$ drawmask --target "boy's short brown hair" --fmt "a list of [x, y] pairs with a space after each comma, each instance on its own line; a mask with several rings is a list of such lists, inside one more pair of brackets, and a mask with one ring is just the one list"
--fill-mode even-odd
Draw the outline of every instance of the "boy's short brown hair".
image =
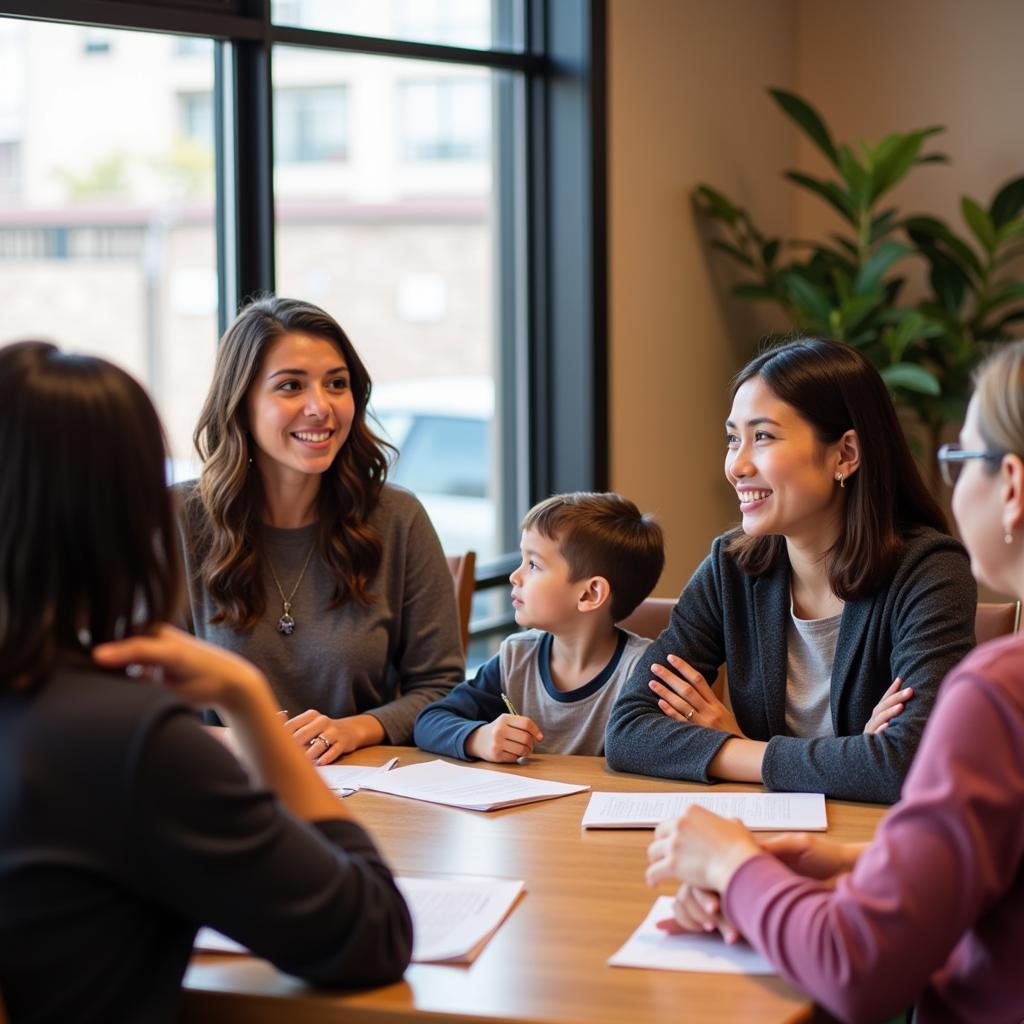
[[521, 524], [523, 530], [533, 530], [558, 543], [562, 555], [566, 561], [573, 581], [592, 576], [601, 576], [608, 580], [611, 590], [611, 610], [613, 621], [617, 622], [629, 615], [650, 592], [658, 581], [664, 565], [663, 531], [651, 514], [642, 514], [633, 502], [616, 493], [575, 492], [555, 495], [538, 503], [528, 511]]

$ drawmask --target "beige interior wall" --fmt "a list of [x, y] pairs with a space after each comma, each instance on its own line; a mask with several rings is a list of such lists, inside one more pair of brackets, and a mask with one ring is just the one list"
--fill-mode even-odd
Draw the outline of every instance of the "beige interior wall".
[[793, 87], [797, 8], [794, 0], [610, 0], [608, 7], [609, 115], [609, 256], [611, 485], [657, 515], [667, 533], [668, 563], [656, 593], [675, 595], [709, 549], [711, 539], [738, 518], [734, 499], [722, 473], [728, 381], [766, 326], [751, 311], [725, 305], [721, 263], [709, 264], [690, 205], [690, 191], [697, 182], [706, 181], [765, 214], [761, 219], [769, 230], [791, 230], [795, 200], [776, 172], [795, 158], [796, 134], [774, 117], [764, 90], [769, 83]]
[[959, 198], [965, 192], [987, 204], [998, 185], [1024, 171], [1024, 129], [1019, 107], [1024, 91], [1024, 2], [1013, 0], [714, 0], [608, 0], [610, 415], [612, 485], [659, 515], [668, 533], [669, 561], [657, 593], [675, 594], [707, 551], [711, 538], [736, 520], [736, 508], [721, 473], [727, 381], [762, 332], [777, 325], [769, 315], [727, 300], [724, 262], [708, 258], [688, 201], [693, 185], [707, 180], [752, 209], [764, 229], [815, 237], [834, 225], [825, 205], [781, 181], [780, 171], [795, 164], [811, 172], [824, 170], [824, 160], [792, 130], [763, 92], [770, 83], [794, 89], [817, 105], [842, 140], [941, 123], [949, 129], [934, 145], [951, 155], [952, 164], [921, 167], [892, 196], [901, 209], [943, 216], [960, 229]]
[[[798, 8], [797, 89], [820, 109], [838, 139], [852, 141], [939, 124], [948, 127], [930, 146], [951, 156], [950, 164], [918, 167], [890, 195], [900, 210], [941, 216], [962, 233], [967, 231], [959, 212], [960, 197], [966, 193], [987, 205], [1001, 183], [1024, 172], [1024, 126], [1020, 103], [1024, 92], [1024, 4], [1017, 0], [862, 0], [802, 0]], [[808, 194], [797, 201], [797, 221], [800, 231], [818, 234], [834, 220], [824, 204]], [[799, 140], [800, 165], [815, 172], [828, 166], [810, 143]]]

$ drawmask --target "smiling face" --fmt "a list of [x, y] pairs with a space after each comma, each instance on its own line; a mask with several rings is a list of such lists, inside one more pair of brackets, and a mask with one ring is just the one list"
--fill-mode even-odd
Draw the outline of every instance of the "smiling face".
[[522, 563], [510, 576], [516, 623], [522, 627], [552, 630], [576, 617], [579, 599], [585, 585], [582, 581], [571, 582], [569, 564], [562, 555], [557, 540], [544, 536], [535, 530], [523, 530], [521, 543]]
[[818, 440], [810, 423], [791, 405], [778, 398], [759, 375], [744, 382], [736, 392], [726, 428], [727, 448], [724, 473], [739, 497], [743, 531], [751, 536], [782, 535], [789, 540], [810, 542], [823, 551], [832, 545], [840, 530], [843, 496], [834, 475], [842, 470], [840, 455], [841, 441], [829, 446]]
[[355, 411], [349, 371], [343, 354], [333, 343], [323, 338], [299, 333], [289, 333], [280, 337], [268, 348], [247, 395], [246, 405], [250, 432], [255, 443], [254, 459], [265, 481], [272, 477], [283, 479], [323, 474], [331, 465], [348, 437]]

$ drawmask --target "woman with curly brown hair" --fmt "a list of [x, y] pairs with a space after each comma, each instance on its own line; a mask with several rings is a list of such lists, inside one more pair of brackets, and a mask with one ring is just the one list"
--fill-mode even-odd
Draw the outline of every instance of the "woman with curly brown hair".
[[386, 483], [388, 446], [371, 431], [366, 416], [372, 381], [346, 334], [330, 315], [308, 302], [266, 296], [243, 308], [222, 339], [211, 386], [194, 435], [203, 466], [199, 481], [181, 486], [181, 529], [190, 600], [186, 625], [194, 634], [244, 655], [264, 671], [286, 716], [288, 728], [316, 762], [326, 765], [357, 746], [409, 742], [416, 714], [463, 678], [464, 670], [453, 590], [443, 551], [420, 503], [409, 493]]

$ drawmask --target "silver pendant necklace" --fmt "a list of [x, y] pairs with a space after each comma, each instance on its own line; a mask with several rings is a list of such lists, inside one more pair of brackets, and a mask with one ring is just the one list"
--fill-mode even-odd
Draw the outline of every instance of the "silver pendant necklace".
[[286, 636], [290, 635], [294, 632], [296, 624], [290, 613], [292, 607], [291, 602], [301, 583], [317, 544], [315, 540], [307, 555], [297, 580], [286, 598], [269, 556], [267, 560], [274, 582], [282, 601], [283, 611], [277, 623], [276, 628], [279, 633]]

